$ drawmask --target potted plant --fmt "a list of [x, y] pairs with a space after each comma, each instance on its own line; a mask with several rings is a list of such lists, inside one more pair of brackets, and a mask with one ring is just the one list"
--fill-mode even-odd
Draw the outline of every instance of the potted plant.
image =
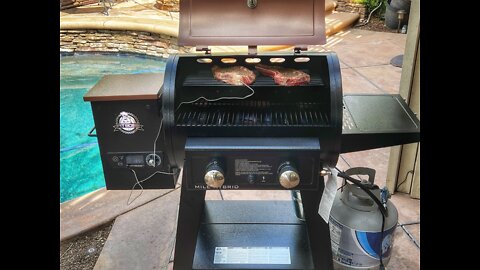
[[408, 24], [408, 18], [411, 2], [411, 0], [386, 0], [385, 23], [386, 26], [391, 29], [399, 29], [404, 25]]

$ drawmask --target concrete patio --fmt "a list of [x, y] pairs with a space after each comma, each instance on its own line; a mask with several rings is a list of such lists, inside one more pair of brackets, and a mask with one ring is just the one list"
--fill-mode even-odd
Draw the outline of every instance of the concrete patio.
[[[60, 241], [67, 239], [115, 219], [115, 222], [94, 269], [172, 269], [172, 257], [178, 201], [180, 193], [178, 189], [172, 190], [144, 191], [136, 202], [127, 207], [127, 201], [130, 191], [108, 191], [102, 189], [60, 205], [61, 224]], [[400, 34], [367, 31], [355, 29], [349, 29], [328, 37], [328, 44], [308, 47], [312, 51], [336, 51], [341, 63], [343, 93], [398, 94], [402, 69], [389, 64], [391, 58], [404, 53], [406, 35]], [[410, 198], [408, 194], [395, 193], [391, 199], [399, 211], [399, 224], [412, 223], [415, 224], [403, 226], [406, 230], [399, 226], [395, 232], [394, 251], [387, 269], [391, 270], [410, 269], [419, 269], [420, 241], [420, 201]], [[376, 182], [381, 188], [385, 185], [390, 147], [341, 155], [337, 166], [342, 170], [358, 166], [370, 167], [377, 170]], [[207, 191], [207, 200], [290, 200], [290, 191], [216, 191]], [[409, 235], [413, 236], [414, 240]]]

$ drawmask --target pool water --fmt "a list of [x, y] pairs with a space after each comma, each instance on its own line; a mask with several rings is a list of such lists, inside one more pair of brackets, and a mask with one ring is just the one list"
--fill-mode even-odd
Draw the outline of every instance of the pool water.
[[76, 54], [74, 55], [60, 55], [60, 202], [65, 202], [105, 186], [100, 156], [96, 138], [87, 136], [94, 124], [90, 103], [82, 101], [84, 94], [100, 80], [105, 74], [129, 74], [138, 73], [161, 72], [165, 70], [165, 59], [137, 55], [101, 54]]

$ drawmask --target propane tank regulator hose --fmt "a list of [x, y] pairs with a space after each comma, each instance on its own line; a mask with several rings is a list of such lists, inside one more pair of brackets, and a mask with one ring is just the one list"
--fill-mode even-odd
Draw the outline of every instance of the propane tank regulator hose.
[[341, 171], [337, 168], [335, 168], [338, 172], [337, 176], [345, 179], [357, 186], [370, 196], [375, 203], [377, 204], [382, 215], [381, 237], [381, 244], [379, 257], [380, 259], [380, 263], [379, 270], [384, 270], [385, 268], [383, 262], [383, 249], [382, 245], [384, 236], [385, 217], [388, 217], [388, 213], [386, 208], [378, 198], [363, 184], [358, 180], [348, 175], [344, 172]]
[[366, 187], [360, 181], [356, 179], [337, 169], [338, 173], [338, 175], [337, 176], [345, 179], [351, 182], [360, 188], [371, 197], [373, 201], [377, 204], [383, 216], [388, 217], [388, 213], [386, 207], [383, 206], [382, 202]]

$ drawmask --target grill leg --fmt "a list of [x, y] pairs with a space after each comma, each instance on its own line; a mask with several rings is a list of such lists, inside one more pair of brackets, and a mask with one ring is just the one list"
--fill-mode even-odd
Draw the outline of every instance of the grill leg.
[[332, 256], [329, 227], [327, 223], [322, 219], [318, 213], [319, 204], [324, 187], [323, 176], [319, 182], [321, 186], [317, 191], [300, 191], [302, 199], [303, 207], [311, 249], [313, 262], [316, 270], [333, 270], [333, 265]]
[[175, 247], [174, 263], [173, 270], [191, 270], [192, 268], [196, 244], [197, 236], [200, 225], [201, 218], [204, 208], [205, 191], [186, 191], [186, 183], [182, 183], [177, 224], [176, 242]]

